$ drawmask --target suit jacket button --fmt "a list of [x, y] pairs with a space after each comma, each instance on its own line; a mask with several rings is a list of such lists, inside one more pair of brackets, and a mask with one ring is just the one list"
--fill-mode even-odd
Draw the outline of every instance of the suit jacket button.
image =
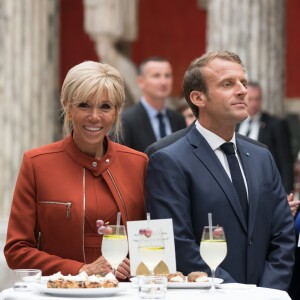
[[96, 163], [98, 162], [92, 162], [92, 166], [95, 168], [96, 168], [98, 164]]
[[249, 246], [252, 245], [252, 241], [250, 239], [248, 243]]

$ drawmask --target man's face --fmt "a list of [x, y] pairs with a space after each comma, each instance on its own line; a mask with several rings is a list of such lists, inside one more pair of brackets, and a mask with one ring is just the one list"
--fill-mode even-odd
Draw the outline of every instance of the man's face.
[[248, 115], [247, 110], [247, 106], [245, 102], [245, 98], [247, 94], [247, 80], [245, 72], [243, 68], [240, 64], [230, 61], [224, 60], [217, 58], [208, 63], [203, 69], [203, 73], [207, 84], [207, 93], [202, 95], [204, 99], [203, 103], [203, 107], [200, 108], [200, 120], [202, 120], [202, 112], [204, 113], [204, 117], [203, 121], [205, 122], [207, 127], [213, 129], [228, 125], [233, 126], [245, 119]]
[[257, 114], [261, 111], [262, 103], [261, 89], [259, 87], [253, 86], [248, 86], [248, 93], [247, 100], [248, 110], [249, 116], [253, 116]]
[[149, 98], [155, 100], [163, 100], [171, 94], [172, 88], [173, 77], [172, 76], [172, 69], [170, 63], [164, 62], [151, 61], [146, 63], [143, 69], [142, 73], [138, 78], [138, 84], [144, 95], [146, 99]]

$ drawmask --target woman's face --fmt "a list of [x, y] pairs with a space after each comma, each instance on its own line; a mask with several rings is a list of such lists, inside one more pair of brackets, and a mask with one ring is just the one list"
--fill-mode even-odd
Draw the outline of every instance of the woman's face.
[[85, 153], [89, 155], [97, 158], [101, 158], [104, 154], [103, 149], [103, 142], [106, 135], [108, 133], [116, 119], [116, 108], [105, 98], [103, 98], [99, 101], [93, 100], [85, 102], [82, 102], [71, 107], [69, 115], [73, 126], [73, 137], [74, 141], [80, 150]]

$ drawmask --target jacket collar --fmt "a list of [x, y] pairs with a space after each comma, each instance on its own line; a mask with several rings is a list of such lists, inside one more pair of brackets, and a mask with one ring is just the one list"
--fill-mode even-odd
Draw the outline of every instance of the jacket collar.
[[88, 155], [82, 152], [76, 145], [72, 137], [72, 133], [64, 139], [64, 147], [67, 154], [75, 163], [81, 166], [86, 169], [90, 170], [94, 175], [94, 176], [98, 176], [108, 169], [114, 162], [116, 157], [115, 152], [115, 148], [113, 144], [107, 136], [106, 137], [107, 146], [107, 150], [103, 158], [99, 160]]

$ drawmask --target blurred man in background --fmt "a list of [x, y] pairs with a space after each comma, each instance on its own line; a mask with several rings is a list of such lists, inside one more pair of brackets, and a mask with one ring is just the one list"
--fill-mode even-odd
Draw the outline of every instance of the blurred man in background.
[[274, 158], [282, 178], [283, 184], [287, 194], [294, 190], [293, 169], [293, 159], [291, 150], [290, 133], [286, 121], [278, 118], [262, 111], [262, 92], [260, 84], [257, 82], [249, 82], [248, 85], [248, 101], [247, 99], [249, 117], [238, 125], [237, 128], [238, 133], [242, 134], [258, 141], [264, 144], [268, 147]]
[[142, 96], [139, 102], [135, 105], [125, 110], [122, 115], [123, 129], [123, 139], [121, 143], [139, 151], [144, 151], [147, 146], [167, 135], [186, 127], [184, 118], [181, 114], [166, 107], [166, 102], [171, 93], [173, 80], [171, 64], [165, 58], [159, 57], [150, 57], [141, 63], [137, 80], [137, 83], [142, 92]]

